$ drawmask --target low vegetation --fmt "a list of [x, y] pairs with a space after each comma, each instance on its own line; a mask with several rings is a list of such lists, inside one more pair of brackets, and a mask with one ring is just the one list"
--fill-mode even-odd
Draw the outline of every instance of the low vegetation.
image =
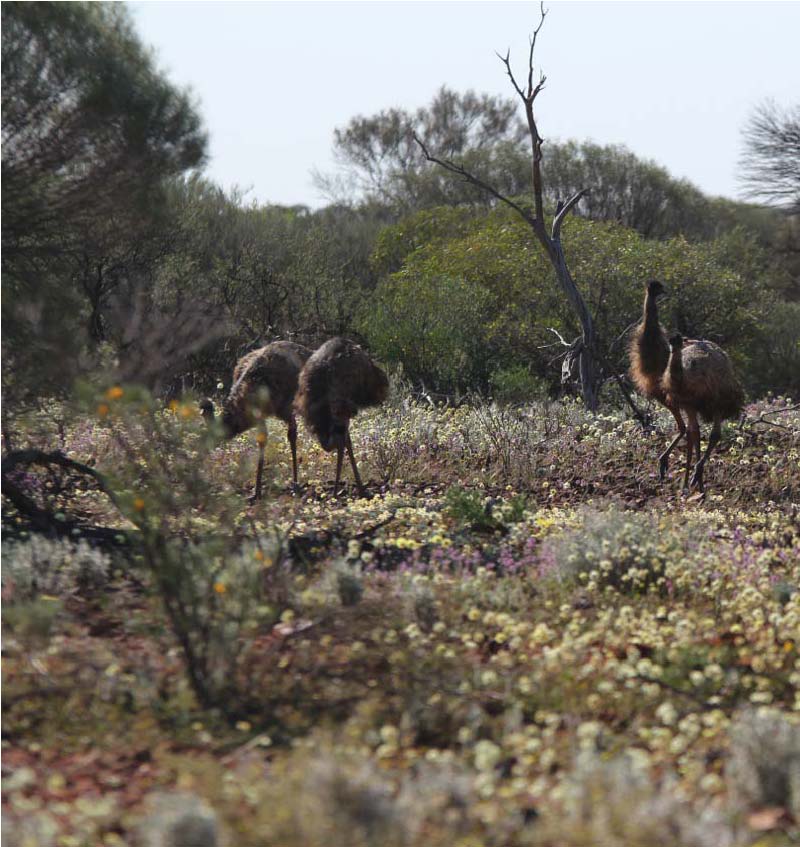
[[[257, 449], [254, 432], [221, 443], [188, 401], [164, 410], [142, 393], [119, 386], [87, 397], [81, 416], [55, 405], [19, 424], [18, 437], [93, 465], [104, 474], [113, 500], [93, 483], [69, 488], [56, 470], [29, 468], [18, 482], [44, 505], [59, 496], [71, 534], [55, 542], [29, 536], [25, 516], [7, 509], [4, 571], [4, 819], [10, 843], [128, 844], [152, 835], [153, 826], [193, 827], [241, 845], [392, 844], [677, 845], [777, 845], [798, 837], [800, 525], [796, 504], [800, 479], [800, 413], [781, 398], [749, 406], [744, 423], [725, 426], [723, 444], [708, 469], [706, 496], [681, 496], [678, 476], [660, 483], [656, 457], [670, 430], [665, 413], [647, 436], [623, 411], [593, 417], [571, 402], [510, 407], [481, 404], [437, 408], [396, 391], [390, 404], [353, 420], [353, 442], [371, 498], [332, 492], [330, 458], [300, 432], [300, 493], [290, 493], [291, 461], [280, 422], [269, 426], [265, 499], [247, 507]], [[120, 543], [91, 548], [83, 538], [100, 526], [116, 530]]]

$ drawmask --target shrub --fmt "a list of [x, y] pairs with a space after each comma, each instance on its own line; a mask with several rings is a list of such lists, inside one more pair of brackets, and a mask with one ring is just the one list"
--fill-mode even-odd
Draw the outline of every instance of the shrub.
[[79, 592], [99, 590], [107, 583], [112, 563], [107, 555], [82, 541], [75, 544], [67, 540], [52, 540], [38, 535], [25, 542], [9, 544], [6, 548], [2, 572], [3, 599], [5, 603], [17, 603], [34, 600], [43, 594], [62, 598]]
[[678, 795], [669, 779], [655, 782], [650, 774], [638, 767], [630, 754], [604, 762], [595, 753], [586, 753], [579, 757], [565, 790], [566, 813], [556, 819], [546, 819], [534, 832], [534, 843], [543, 847], [660, 847], [732, 847], [741, 843], [722, 816], [710, 809], [699, 812], [689, 802]]
[[504, 524], [492, 514], [491, 501], [486, 499], [480, 492], [466, 490], [457, 486], [448, 490], [445, 500], [448, 513], [452, 517], [474, 531], [485, 532], [492, 532], [505, 529]]
[[779, 712], [770, 710], [754, 711], [744, 712], [730, 727], [731, 756], [726, 769], [726, 777], [733, 801], [739, 809], [747, 810], [770, 806], [784, 807], [796, 818], [800, 817], [800, 724], [790, 722]]
[[607, 588], [626, 593], [664, 587], [667, 566], [681, 558], [686, 550], [685, 540], [673, 532], [661, 531], [657, 515], [621, 511], [614, 508], [603, 511], [585, 508], [580, 516], [581, 524], [575, 529], [567, 532], [549, 542], [548, 549], [555, 561], [558, 572], [563, 579], [578, 579], [586, 583], [590, 590]]
[[497, 402], [507, 404], [518, 404], [546, 398], [549, 392], [549, 386], [544, 379], [531, 373], [528, 367], [520, 364], [497, 370], [493, 372], [489, 380], [489, 384], [492, 395]]

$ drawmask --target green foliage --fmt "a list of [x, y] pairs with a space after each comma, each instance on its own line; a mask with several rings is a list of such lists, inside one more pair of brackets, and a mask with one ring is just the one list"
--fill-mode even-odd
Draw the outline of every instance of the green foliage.
[[53, 632], [57, 620], [63, 611], [63, 605], [57, 597], [46, 596], [26, 601], [18, 602], [4, 608], [3, 613], [4, 622], [18, 638], [47, 642]]
[[501, 369], [492, 373], [489, 379], [489, 386], [493, 396], [499, 403], [516, 404], [528, 402], [546, 397], [548, 390], [547, 384], [542, 378], [534, 376], [525, 365], [520, 364]]
[[102, 312], [121, 279], [135, 280], [141, 272], [142, 244], [155, 237], [152, 224], [162, 206], [161, 181], [203, 163], [206, 139], [197, 113], [188, 95], [172, 86], [155, 68], [151, 54], [139, 42], [124, 4], [86, 3], [9, 3], [2, 7], [2, 52], [3, 190], [2, 194], [3, 344], [3, 386], [5, 398], [20, 403], [65, 390], [77, 372], [86, 371], [85, 346], [103, 339]]
[[[466, 217], [461, 211], [437, 210], [422, 213], [382, 232], [376, 264], [388, 270], [401, 260], [402, 268], [383, 277], [362, 328], [370, 343], [384, 360], [401, 362], [406, 376], [438, 391], [485, 389], [492, 384], [524, 399], [523, 372], [530, 374], [530, 393], [540, 392], [543, 379], [554, 389], [560, 375], [552, 365], [555, 340], [550, 328], [571, 340], [580, 330], [556, 285], [551, 268], [534, 241], [527, 225], [503, 208]], [[771, 289], [768, 258], [753, 236], [739, 229], [708, 243], [690, 243], [680, 237], [665, 241], [646, 240], [634, 231], [618, 225], [571, 218], [564, 228], [564, 247], [571, 269], [591, 308], [606, 355], [621, 372], [627, 368], [625, 332], [640, 317], [644, 280], [654, 277], [663, 281], [672, 296], [662, 306], [661, 322], [691, 337], [709, 338], [726, 346], [752, 392], [792, 389], [799, 333], [784, 305]], [[763, 350], [774, 345], [779, 366], [768, 375]]]
[[406, 375], [415, 381], [420, 380], [436, 390], [450, 392], [467, 389], [486, 382], [491, 364], [485, 357], [484, 323], [489, 294], [471, 280], [442, 274], [424, 275], [409, 271], [402, 271], [378, 291], [379, 304], [377, 310], [372, 303], [362, 313], [361, 327], [376, 355], [385, 362], [401, 362]]

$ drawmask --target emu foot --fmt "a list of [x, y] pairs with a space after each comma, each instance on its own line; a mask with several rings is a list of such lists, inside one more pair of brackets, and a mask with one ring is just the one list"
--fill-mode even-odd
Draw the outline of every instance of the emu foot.
[[659, 462], [659, 476], [661, 481], [665, 480], [667, 476], [669, 465], [669, 458], [666, 456], [661, 456]]
[[691, 488], [696, 488], [700, 493], [704, 493], [703, 472], [703, 465], [698, 463], [691, 478], [690, 485]]

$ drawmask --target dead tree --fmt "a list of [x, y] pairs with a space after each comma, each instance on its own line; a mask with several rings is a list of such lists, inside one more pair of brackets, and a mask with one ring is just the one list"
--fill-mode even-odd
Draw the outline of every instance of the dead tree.
[[542, 3], [540, 10], [540, 21], [530, 40], [527, 82], [524, 88], [518, 84], [510, 65], [510, 50], [504, 57], [499, 55], [514, 88], [524, 105], [531, 145], [532, 163], [533, 213], [504, 195], [457, 163], [439, 158], [430, 152], [420, 137], [414, 136], [427, 160], [437, 164], [490, 194], [516, 211], [531, 228], [545, 251], [555, 271], [559, 287], [566, 297], [581, 328], [581, 334], [575, 343], [573, 354], [577, 355], [582, 396], [588, 410], [596, 410], [598, 402], [599, 369], [597, 365], [597, 339], [591, 314], [581, 293], [575, 284], [567, 264], [561, 241], [561, 227], [566, 216], [588, 191], [582, 189], [565, 201], [558, 202], [551, 228], [548, 233], [544, 212], [541, 168], [543, 139], [539, 132], [534, 113], [534, 101], [544, 87], [547, 78], [541, 72], [538, 81], [534, 82], [534, 54], [537, 37], [543, 25], [547, 13]]

